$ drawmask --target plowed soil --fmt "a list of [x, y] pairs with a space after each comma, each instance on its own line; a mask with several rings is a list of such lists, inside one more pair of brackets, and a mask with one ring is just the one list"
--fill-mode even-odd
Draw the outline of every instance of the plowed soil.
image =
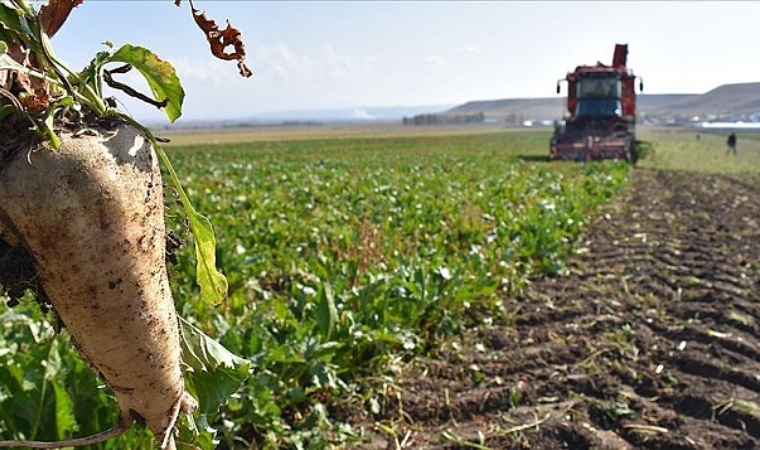
[[521, 297], [504, 299], [508, 324], [473, 330], [459, 347], [445, 346], [433, 357], [405, 371], [398, 384], [388, 387], [388, 400], [367, 444], [355, 448], [378, 449], [626, 449], [671, 450], [760, 448], [760, 179], [636, 169], [624, 194], [592, 223], [577, 246], [566, 276], [535, 280]]

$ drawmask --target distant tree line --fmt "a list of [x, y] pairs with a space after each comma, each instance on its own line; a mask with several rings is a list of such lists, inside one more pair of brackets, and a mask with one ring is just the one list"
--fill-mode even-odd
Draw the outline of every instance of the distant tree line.
[[412, 117], [403, 117], [403, 125], [428, 125], [451, 124], [458, 124], [481, 123], [485, 121], [485, 115], [482, 113], [457, 115], [439, 114], [426, 114], [416, 115]]

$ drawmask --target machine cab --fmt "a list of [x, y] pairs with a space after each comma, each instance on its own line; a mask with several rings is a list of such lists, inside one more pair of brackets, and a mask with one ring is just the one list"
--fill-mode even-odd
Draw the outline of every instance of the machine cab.
[[619, 72], [606, 71], [604, 72], [589, 72], [581, 74], [575, 82], [576, 96], [577, 101], [575, 109], [575, 116], [581, 118], [602, 118], [623, 117], [623, 110], [621, 101], [622, 85]]

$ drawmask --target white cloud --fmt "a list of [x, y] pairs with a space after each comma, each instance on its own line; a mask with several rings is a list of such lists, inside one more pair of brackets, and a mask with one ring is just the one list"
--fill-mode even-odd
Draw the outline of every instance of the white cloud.
[[470, 46], [466, 47], [463, 47], [456, 50], [460, 53], [467, 53], [478, 54], [482, 52], [481, 48], [477, 46]]
[[354, 110], [354, 117], [358, 119], [369, 120], [376, 120], [376, 117], [371, 114], [368, 110], [363, 108], [359, 108]]
[[342, 55], [330, 44], [325, 45], [315, 54], [302, 54], [292, 51], [286, 44], [279, 44], [271, 47], [260, 46], [256, 54], [252, 55], [250, 66], [258, 68], [257, 72], [261, 77], [315, 83], [320, 83], [330, 80], [343, 80], [372, 71], [377, 62], [377, 58], [372, 56], [357, 58]]
[[445, 59], [439, 56], [431, 55], [429, 55], [422, 58], [422, 62], [427, 65], [436, 66], [445, 64]]
[[215, 87], [222, 87], [231, 80], [239, 76], [237, 68], [233, 62], [224, 61], [214, 58], [208, 58], [204, 57], [199, 59], [181, 58], [176, 58], [171, 60], [179, 78], [183, 84], [191, 83], [195, 82], [210, 83]]
[[354, 62], [351, 58], [344, 57], [339, 55], [332, 46], [328, 44], [324, 46], [324, 62], [326, 62], [329, 67], [337, 69], [343, 69], [349, 71], [356, 70], [356, 66]]
[[290, 74], [286, 68], [281, 64], [275, 64], [271, 67], [271, 71], [279, 78], [284, 80], [288, 80], [290, 78]]

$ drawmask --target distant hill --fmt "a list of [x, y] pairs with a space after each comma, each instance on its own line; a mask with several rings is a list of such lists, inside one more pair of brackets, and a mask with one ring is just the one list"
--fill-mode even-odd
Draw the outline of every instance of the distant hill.
[[[444, 104], [423, 106], [367, 107], [302, 110], [261, 113], [242, 118], [223, 120], [185, 121], [179, 124], [167, 125], [163, 122], [152, 124], [156, 129], [222, 127], [242, 127], [260, 124], [292, 124], [305, 123], [316, 124], [338, 122], [380, 123], [400, 122], [405, 119], [420, 116], [446, 116], [462, 118], [482, 114], [487, 121], [518, 125], [527, 120], [550, 122], [563, 116], [565, 100], [564, 94], [543, 98], [519, 98], [471, 101], [457, 106]], [[702, 94], [638, 94], [638, 116], [643, 122], [666, 123], [682, 123], [694, 116], [714, 115], [716, 119], [734, 121], [752, 115], [760, 118], [760, 82], [753, 83], [726, 84]]]
[[723, 115], [727, 114], [742, 115], [760, 112], [760, 83], [742, 83], [722, 85], [704, 94], [691, 95], [660, 105], [652, 111], [661, 114], [665, 113], [687, 115], [697, 115], [714, 114]]
[[439, 113], [445, 115], [462, 115], [483, 113], [487, 119], [494, 119], [499, 121], [503, 121], [511, 116], [514, 120], [527, 119], [550, 119], [557, 118], [562, 116], [564, 101], [562, 97], [558, 96], [553, 98], [502, 99], [498, 100], [472, 101]]
[[[638, 94], [638, 115], [654, 115], [661, 118], [714, 114], [715, 115], [747, 115], [760, 112], [760, 82], [752, 83], [729, 84], [720, 86], [703, 94]], [[555, 97], [543, 98], [505, 99], [472, 101], [438, 113], [444, 115], [459, 115], [483, 113], [487, 119], [502, 121], [509, 120], [510, 117], [527, 120], [548, 119], [560, 118], [563, 114], [565, 98], [562, 94]]]

